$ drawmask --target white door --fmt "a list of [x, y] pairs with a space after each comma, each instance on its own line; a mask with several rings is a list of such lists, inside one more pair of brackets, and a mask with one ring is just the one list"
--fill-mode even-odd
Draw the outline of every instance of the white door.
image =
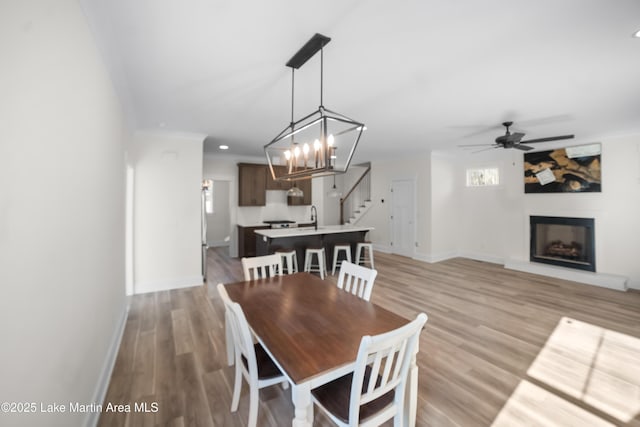
[[400, 179], [392, 181], [392, 204], [391, 227], [392, 233], [391, 252], [397, 254], [412, 257], [415, 251], [416, 234], [415, 227], [415, 181], [411, 179]]

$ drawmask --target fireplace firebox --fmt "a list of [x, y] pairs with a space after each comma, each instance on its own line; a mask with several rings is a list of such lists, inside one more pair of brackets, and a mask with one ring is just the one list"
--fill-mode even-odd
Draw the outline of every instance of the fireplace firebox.
[[564, 217], [530, 216], [530, 261], [595, 272], [596, 268], [595, 261], [594, 218], [574, 218]]

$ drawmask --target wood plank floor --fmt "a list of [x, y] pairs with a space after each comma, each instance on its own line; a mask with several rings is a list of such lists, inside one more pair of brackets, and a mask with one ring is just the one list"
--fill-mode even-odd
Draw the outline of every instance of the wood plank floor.
[[[460, 258], [432, 264], [375, 252], [378, 274], [371, 301], [410, 319], [424, 310], [430, 317], [420, 339], [419, 367], [418, 426], [621, 426], [640, 427], [640, 293], [615, 291], [508, 270], [501, 266]], [[128, 319], [105, 403], [131, 405], [132, 413], [103, 413], [99, 426], [246, 426], [248, 414], [248, 391], [245, 383], [238, 413], [229, 413], [233, 382], [233, 368], [226, 366], [222, 305], [214, 285], [243, 279], [239, 260], [228, 257], [226, 248], [209, 249], [207, 284], [199, 287], [133, 296]], [[289, 391], [276, 386], [261, 391], [258, 426], [290, 426], [293, 412]], [[158, 404], [158, 412], [133, 412], [134, 403]], [[315, 426], [328, 426], [332, 424], [316, 412]]]

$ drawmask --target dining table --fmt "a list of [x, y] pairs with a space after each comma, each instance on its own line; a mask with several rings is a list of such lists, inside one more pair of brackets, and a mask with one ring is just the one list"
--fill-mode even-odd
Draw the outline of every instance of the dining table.
[[[362, 336], [376, 335], [396, 329], [407, 324], [409, 320], [378, 305], [360, 298], [337, 287], [333, 281], [321, 279], [309, 273], [302, 272], [288, 275], [277, 275], [273, 277], [227, 284], [225, 286], [230, 299], [240, 305], [255, 336], [287, 378], [292, 388], [292, 398], [295, 409], [292, 427], [312, 426], [313, 422], [313, 407], [310, 390], [353, 372]], [[405, 396], [404, 425], [415, 426], [417, 398], [417, 374], [416, 355], [418, 351], [417, 345], [412, 360]]]

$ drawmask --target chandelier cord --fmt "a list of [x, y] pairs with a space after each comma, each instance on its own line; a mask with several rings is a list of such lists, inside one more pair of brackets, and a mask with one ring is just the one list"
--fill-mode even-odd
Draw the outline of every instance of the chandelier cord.
[[324, 108], [323, 105], [323, 48], [321, 48], [320, 51], [320, 66], [321, 70], [320, 77], [320, 108]]
[[290, 125], [293, 131], [294, 125], [294, 76], [295, 70], [292, 66], [291, 71], [292, 69], [292, 86], [291, 105], [291, 118]]

